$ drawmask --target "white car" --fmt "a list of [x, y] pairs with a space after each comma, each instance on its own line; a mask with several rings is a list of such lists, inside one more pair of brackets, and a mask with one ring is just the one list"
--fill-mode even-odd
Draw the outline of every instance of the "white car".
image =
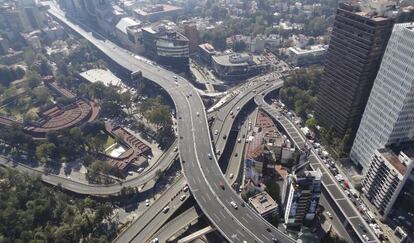
[[163, 213], [167, 213], [169, 210], [170, 209], [169, 206], [168, 206], [164, 207], [164, 209], [162, 211]]
[[333, 218], [332, 214], [328, 211], [326, 213], [329, 218], [332, 219]]
[[146, 198], [145, 203], [147, 207], [151, 204], [150, 203], [149, 199], [147, 199]]
[[218, 135], [218, 130], [215, 130], [214, 133], [216, 135]]
[[183, 187], [183, 191], [186, 192], [188, 191], [189, 187], [190, 186], [186, 185]]
[[198, 117], [200, 115], [198, 111], [196, 114]]
[[229, 177], [231, 180], [234, 176], [232, 172], [229, 176]]
[[368, 236], [364, 234], [361, 236], [365, 239], [363, 240], [369, 241], [370, 240]]
[[186, 195], [183, 195], [180, 197], [180, 201], [183, 201], [186, 197]]
[[151, 243], [158, 243], [159, 241], [159, 239], [157, 238], [153, 238], [155, 239], [151, 240]]
[[230, 203], [233, 208], [237, 209], [238, 208], [237, 204], [233, 201], [230, 202]]

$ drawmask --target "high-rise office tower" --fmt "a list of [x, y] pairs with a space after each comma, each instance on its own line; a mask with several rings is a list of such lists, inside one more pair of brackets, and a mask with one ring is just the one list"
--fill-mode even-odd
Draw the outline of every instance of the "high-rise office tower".
[[338, 136], [342, 136], [350, 129], [354, 134], [357, 128], [366, 104], [372, 85], [377, 73], [383, 53], [390, 35], [395, 18], [393, 16], [395, 8], [395, 3], [384, 0], [368, 0], [361, 3], [341, 3], [337, 10], [328, 51], [326, 55], [324, 72], [322, 76], [320, 89], [317, 97], [318, 99], [315, 108], [315, 114], [321, 125], [328, 129], [333, 128]]
[[360, 164], [365, 170], [369, 165], [369, 161], [375, 150], [390, 145], [412, 140], [414, 136], [414, 23], [406, 23], [404, 24], [396, 24], [394, 28], [381, 64], [378, 74], [376, 78], [355, 139], [351, 151], [350, 156], [353, 161]]
[[316, 171], [304, 171], [297, 174], [291, 174], [287, 176], [284, 182], [282, 196], [282, 201], [284, 209], [284, 221], [287, 226], [294, 226], [301, 225], [304, 220], [313, 220], [315, 216], [321, 192], [321, 180], [322, 174], [319, 169]]

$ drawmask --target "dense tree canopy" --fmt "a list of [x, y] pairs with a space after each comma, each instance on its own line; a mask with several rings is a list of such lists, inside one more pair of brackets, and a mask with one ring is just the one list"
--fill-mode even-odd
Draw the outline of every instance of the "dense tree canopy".
[[89, 198], [81, 200], [73, 198], [65, 194], [48, 187], [43, 184], [40, 179], [24, 174], [20, 174], [10, 169], [0, 168], [0, 242], [78, 242], [82, 239], [91, 242], [107, 242], [106, 236], [99, 236], [107, 232], [97, 230], [102, 223], [103, 219], [108, 219], [112, 212], [112, 207], [108, 204], [97, 203]]
[[319, 68], [309, 68], [307, 69], [301, 69], [297, 70], [290, 76], [285, 80], [284, 87], [280, 91], [280, 98], [287, 106], [295, 111], [297, 115], [298, 115], [304, 119], [306, 119], [306, 115], [311, 112], [316, 101], [316, 94], [318, 90], [319, 86], [320, 78], [322, 70]]

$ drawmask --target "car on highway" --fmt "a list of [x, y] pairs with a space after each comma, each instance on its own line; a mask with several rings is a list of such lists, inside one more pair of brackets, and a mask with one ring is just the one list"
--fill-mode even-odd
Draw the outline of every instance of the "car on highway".
[[177, 76], [174, 75], [173, 78], [176, 79], [177, 79]]
[[146, 206], [148, 207], [150, 204], [149, 199], [146, 199], [145, 202]]
[[237, 157], [238, 155], [238, 153], [234, 153], [236, 154], [233, 156]]
[[228, 137], [225, 135], [223, 135], [223, 139], [226, 139]]
[[211, 161], [212, 157], [211, 153], [208, 153], [208, 156]]
[[331, 220], [333, 217], [333, 215], [328, 211], [327, 210], [326, 214]]
[[200, 115], [199, 112], [196, 112], [196, 115], [199, 116]]
[[239, 209], [238, 208], [237, 204], [233, 201], [230, 202], [231, 206], [235, 209]]
[[223, 182], [220, 182], [219, 185], [223, 190], [225, 189], [224, 184]]
[[164, 207], [162, 211], [163, 213], [167, 213], [169, 210], [170, 209], [169, 206], [165, 206], [167, 207]]
[[151, 240], [151, 243], [158, 243], [159, 241], [159, 239], [157, 238], [153, 238], [155, 239]]
[[218, 130], [215, 130], [214, 133], [214, 135], [218, 135]]
[[186, 195], [183, 195], [180, 197], [180, 201], [183, 201], [186, 197]]
[[177, 152], [178, 151], [178, 147], [176, 145], [174, 148], [174, 152]]
[[137, 171], [139, 173], [140, 173], [145, 169], [143, 167], [139, 167]]
[[239, 143], [241, 143], [241, 139], [239, 137], [237, 141]]
[[361, 236], [363, 237], [365, 241], [369, 241], [370, 240], [368, 236], [364, 234]]
[[186, 192], [188, 191], [189, 187], [190, 186], [186, 185], [183, 187], [183, 191]]

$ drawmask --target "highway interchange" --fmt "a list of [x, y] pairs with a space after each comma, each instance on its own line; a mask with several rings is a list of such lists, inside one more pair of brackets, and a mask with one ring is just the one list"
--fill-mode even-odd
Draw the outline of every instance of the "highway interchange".
[[[80, 27], [67, 19], [62, 11], [51, 5], [49, 13], [65, 25], [70, 28], [90, 42], [109, 58], [129, 72], [141, 70], [144, 77], [160, 85], [171, 97], [176, 107], [176, 116], [178, 124], [178, 141], [179, 155], [185, 177], [193, 195], [203, 212], [210, 221], [229, 242], [270, 242], [274, 240], [281, 242], [295, 242], [291, 238], [271, 225], [243, 202], [224, 177], [215, 155], [215, 151], [224, 150], [227, 138], [238, 112], [253, 98], [265, 110], [270, 107], [263, 100], [257, 98], [263, 93], [282, 87], [283, 82], [279, 79], [269, 84], [265, 82], [251, 82], [239, 88], [238, 97], [229, 102], [223, 109], [217, 110], [215, 115], [221, 119], [214, 121], [212, 131], [219, 130], [219, 135], [211, 135], [208, 124], [206, 111], [200, 96], [189, 82], [181, 77], [174, 78], [175, 74], [145, 59], [138, 57], [108, 41], [103, 37], [84, 26]], [[366, 224], [352, 204], [326, 170], [319, 158], [312, 149], [309, 159], [312, 169], [320, 168], [324, 173], [324, 184], [327, 188], [329, 193], [336, 201], [342, 211], [348, 218], [351, 225], [361, 238], [362, 231], [355, 225]], [[55, 176], [43, 176], [42, 179], [50, 184], [63, 186], [68, 190], [82, 194], [99, 195], [117, 194], [123, 186], [131, 185], [135, 186], [144, 184], [155, 176], [151, 169], [138, 180], [132, 180], [121, 185], [97, 186], [88, 185]], [[284, 128], [299, 148], [305, 148], [306, 141], [294, 126], [293, 128]], [[176, 159], [177, 153], [170, 151], [157, 164], [166, 167]], [[230, 204], [231, 200], [237, 203], [238, 209], [233, 208]], [[277, 121], [280, 118], [287, 119], [279, 114], [273, 114]], [[377, 240], [369, 230], [369, 239]], [[216, 143], [216, 150], [213, 150], [212, 137]], [[180, 186], [175, 186], [171, 191], [175, 191]], [[28, 168], [19, 168], [23, 170], [31, 170]], [[129, 236], [129, 240], [135, 236]], [[0, 162], [5, 163], [1, 158]], [[141, 238], [145, 241], [150, 240]]]
[[[284, 234], [258, 215], [248, 206], [242, 206], [240, 198], [225, 180], [214, 155], [205, 109], [202, 100], [191, 84], [181, 76], [174, 81], [175, 74], [152, 63], [144, 60], [135, 58], [126, 51], [103, 38], [99, 40], [93, 36], [100, 36], [91, 30], [86, 31], [77, 25], [66, 19], [65, 14], [52, 5], [49, 10], [50, 14], [93, 44], [103, 53], [119, 65], [130, 71], [142, 71], [144, 77], [155, 82], [168, 92], [175, 104], [178, 118], [179, 152], [183, 170], [193, 195], [205, 214], [228, 241], [235, 242], [267, 242], [277, 239], [281, 242], [294, 242], [291, 238]], [[234, 201], [241, 206], [237, 210], [229, 204]], [[220, 187], [219, 182], [224, 182], [224, 190]]]

